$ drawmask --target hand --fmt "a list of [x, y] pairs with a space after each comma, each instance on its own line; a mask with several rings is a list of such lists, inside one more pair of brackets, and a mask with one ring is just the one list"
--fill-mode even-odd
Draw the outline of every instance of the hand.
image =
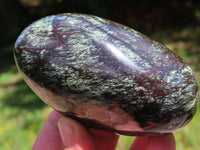
[[[56, 111], [53, 111], [45, 123], [43, 127], [36, 140], [32, 150], [115, 150], [118, 140], [119, 136], [113, 133], [92, 129], [88, 129], [83, 126], [77, 122], [69, 118], [64, 117]], [[136, 137], [136, 138], [129, 150], [175, 150], [175, 142], [174, 137], [171, 133], [166, 135], [151, 137]]]

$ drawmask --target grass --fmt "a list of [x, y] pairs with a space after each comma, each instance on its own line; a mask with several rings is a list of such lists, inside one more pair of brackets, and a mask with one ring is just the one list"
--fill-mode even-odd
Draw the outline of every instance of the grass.
[[51, 109], [44, 104], [29, 88], [24, 82], [21, 78], [17, 72], [9, 71], [10, 72], [1, 73], [0, 78], [0, 117], [1, 115], [0, 124], [0, 150], [24, 150], [31, 149], [33, 143], [42, 125], [46, 119]]
[[[13, 59], [12, 52], [13, 46], [7, 46], [2, 49], [0, 57], [1, 62], [0, 65], [0, 117], [1, 115], [0, 124], [0, 150], [27, 150], [31, 148], [37, 135], [52, 109], [42, 102], [30, 89], [21, 78], [17, 71]], [[162, 42], [171, 49], [175, 51], [191, 66], [195, 73], [199, 85], [200, 87], [200, 45], [198, 41], [200, 34], [200, 28], [187, 27], [178, 31], [160, 31], [149, 36], [158, 41]], [[199, 110], [192, 121], [182, 130], [176, 133], [175, 134], [177, 146], [177, 150], [198, 150], [200, 146], [200, 123], [198, 117], [200, 113]], [[121, 136], [119, 141], [117, 150], [127, 150], [131, 143], [134, 139], [134, 137]]]

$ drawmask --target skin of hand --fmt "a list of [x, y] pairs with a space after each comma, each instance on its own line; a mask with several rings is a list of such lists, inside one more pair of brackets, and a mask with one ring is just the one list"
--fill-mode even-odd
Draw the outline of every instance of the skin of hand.
[[[33, 146], [32, 150], [115, 150], [118, 140], [119, 136], [114, 133], [98, 130], [85, 128], [84, 126], [74, 120], [63, 116], [57, 112], [53, 111], [45, 123], [38, 136]], [[158, 136], [136, 137], [129, 150], [175, 150], [175, 140], [173, 134], [165, 134], [167, 135]]]

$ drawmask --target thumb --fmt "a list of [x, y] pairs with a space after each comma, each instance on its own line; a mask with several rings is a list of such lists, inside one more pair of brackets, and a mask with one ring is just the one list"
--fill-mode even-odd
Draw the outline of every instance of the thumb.
[[69, 118], [62, 117], [58, 122], [58, 126], [61, 137], [62, 140], [65, 148], [65, 150], [96, 150], [96, 147], [94, 139], [90, 131], [83, 126], [77, 122]]

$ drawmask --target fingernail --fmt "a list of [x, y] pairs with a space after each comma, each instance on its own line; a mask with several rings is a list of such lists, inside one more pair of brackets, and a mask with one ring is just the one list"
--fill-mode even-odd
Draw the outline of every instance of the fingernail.
[[70, 148], [68, 147], [73, 147], [75, 144], [75, 136], [73, 131], [74, 131], [73, 127], [70, 125], [67, 119], [63, 117], [64, 118], [61, 118], [58, 122], [58, 126], [61, 137], [64, 143], [64, 146]]

